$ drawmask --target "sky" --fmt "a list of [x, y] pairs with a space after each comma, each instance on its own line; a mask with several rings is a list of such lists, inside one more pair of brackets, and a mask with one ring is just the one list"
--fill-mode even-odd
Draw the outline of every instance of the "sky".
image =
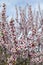
[[[15, 16], [15, 6], [17, 5], [18, 6], [22, 6], [22, 7], [26, 6], [27, 3], [31, 5], [32, 5], [33, 8], [38, 8], [38, 5], [40, 2], [40, 6], [42, 10], [43, 8], [43, 0], [0, 0], [0, 6], [1, 6], [3, 2], [6, 3], [7, 13], [8, 16]], [[2, 7], [0, 7], [0, 8], [1, 8]]]

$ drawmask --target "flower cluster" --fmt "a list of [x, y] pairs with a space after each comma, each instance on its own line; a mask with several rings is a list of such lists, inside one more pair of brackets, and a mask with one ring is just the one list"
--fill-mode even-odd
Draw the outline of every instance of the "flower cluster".
[[[0, 52], [1, 50], [2, 48], [2, 56], [1, 53], [0, 54], [2, 57], [1, 56], [0, 63], [1, 65], [1, 62], [5, 61], [4, 62], [6, 61], [7, 64], [5, 65], [16, 65], [17, 61], [19, 62], [20, 60], [20, 62], [24, 64], [21, 65], [25, 64], [27, 61], [28, 59], [28, 63], [30, 60], [30, 64], [32, 62], [39, 63], [43, 62], [43, 14], [42, 16], [43, 13], [40, 11], [34, 11], [36, 12], [33, 11], [31, 6], [26, 6], [28, 7], [24, 8], [19, 7], [19, 12], [18, 14], [18, 9], [16, 6], [16, 19], [13, 19], [13, 17], [11, 18], [9, 22], [8, 22], [6, 14], [6, 5], [7, 4], [3, 3], [1, 15], [0, 28]], [[22, 62], [26, 61], [25, 62], [25, 63]], [[28, 16], [27, 14], [28, 12]], [[19, 17], [20, 15], [20, 19]], [[5, 57], [5, 60], [4, 59]]]

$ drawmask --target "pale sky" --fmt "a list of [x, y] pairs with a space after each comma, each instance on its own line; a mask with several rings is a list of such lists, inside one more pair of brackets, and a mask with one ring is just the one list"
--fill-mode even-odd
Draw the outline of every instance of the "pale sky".
[[15, 5], [19, 6], [23, 6], [22, 7], [26, 5], [27, 3], [32, 5], [33, 8], [37, 7], [35, 8], [37, 8], [39, 2], [42, 10], [43, 8], [43, 0], [0, 0], [0, 6], [1, 4], [1, 3], [5, 2], [7, 6], [7, 14], [8, 16], [15, 15]]

